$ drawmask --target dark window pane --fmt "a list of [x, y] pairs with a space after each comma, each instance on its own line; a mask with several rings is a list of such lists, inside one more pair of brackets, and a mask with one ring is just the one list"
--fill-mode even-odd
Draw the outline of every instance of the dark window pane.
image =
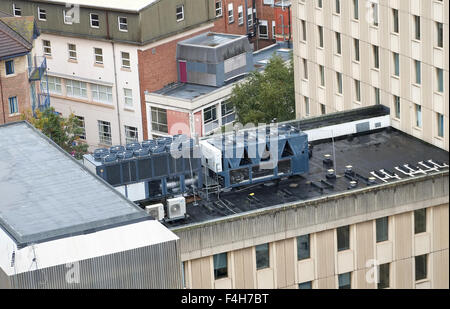
[[350, 248], [350, 241], [349, 236], [350, 232], [349, 230], [349, 226], [345, 226], [343, 227], [337, 228], [337, 239], [338, 251], [341, 251], [346, 250]]
[[426, 209], [420, 209], [414, 211], [414, 222], [415, 234], [426, 232]]
[[261, 269], [270, 267], [269, 250], [269, 244], [263, 244], [255, 247], [256, 251], [256, 261], [257, 269]]
[[425, 254], [426, 255], [416, 256], [415, 259], [415, 279], [416, 281], [424, 279], [428, 278], [427, 277], [427, 255]]
[[214, 275], [215, 279], [218, 279], [227, 277], [227, 252], [219, 254], [213, 256], [214, 264]]
[[378, 289], [382, 289], [387, 288], [391, 285], [389, 285], [390, 271], [390, 265], [391, 264], [387, 263], [379, 266], [379, 272], [378, 277], [379, 275]]
[[339, 283], [339, 289], [351, 289], [351, 272], [339, 275], [338, 279]]
[[308, 234], [309, 235], [304, 235], [297, 237], [297, 250], [298, 260], [306, 259], [310, 258], [310, 235]]
[[388, 217], [384, 217], [376, 220], [376, 241], [378, 242], [382, 242], [388, 240]]
[[312, 289], [312, 285], [311, 281], [308, 282], [300, 283], [298, 286], [299, 289]]

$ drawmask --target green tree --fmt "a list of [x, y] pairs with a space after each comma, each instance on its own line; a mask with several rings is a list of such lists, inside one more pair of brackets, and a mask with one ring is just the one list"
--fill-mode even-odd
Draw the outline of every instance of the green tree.
[[37, 109], [35, 118], [29, 110], [22, 116], [23, 120], [26, 120], [52, 140], [63, 149], [77, 159], [82, 159], [82, 156], [87, 153], [88, 145], [81, 142], [79, 137], [83, 132], [81, 121], [72, 113], [68, 118], [64, 118], [60, 115], [56, 113], [53, 107], [50, 107], [41, 112]]
[[293, 58], [291, 53], [290, 61], [287, 65], [281, 56], [274, 54], [270, 59], [264, 71], [263, 72], [255, 71], [250, 73], [247, 79], [243, 82], [234, 86], [230, 100], [233, 104], [236, 110], [237, 116], [237, 120], [244, 125], [248, 123], [269, 123], [275, 119], [279, 122], [295, 119], [295, 104], [294, 75]]

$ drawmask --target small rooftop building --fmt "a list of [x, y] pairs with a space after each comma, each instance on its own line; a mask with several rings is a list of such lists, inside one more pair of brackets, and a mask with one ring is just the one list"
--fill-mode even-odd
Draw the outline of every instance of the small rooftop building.
[[0, 159], [0, 288], [181, 288], [181, 281], [178, 242], [178, 237], [99, 178], [93, 174], [26, 122], [19, 122], [0, 126], [0, 143], [3, 154]]

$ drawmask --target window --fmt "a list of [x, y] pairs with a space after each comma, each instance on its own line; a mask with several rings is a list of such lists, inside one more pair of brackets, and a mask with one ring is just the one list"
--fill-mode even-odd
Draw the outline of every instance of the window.
[[46, 21], [47, 19], [46, 14], [46, 10], [39, 7], [38, 8], [38, 19], [41, 21]]
[[307, 81], [308, 77], [308, 64], [306, 59], [302, 59], [303, 65], [304, 71], [303, 69], [304, 75], [304, 79], [306, 79]]
[[338, 251], [342, 251], [347, 250], [350, 248], [350, 226], [343, 226], [345, 227], [341, 227], [337, 228], [337, 245]]
[[326, 113], [326, 106], [324, 104], [320, 104], [321, 112], [322, 115], [325, 115]]
[[133, 107], [133, 102], [132, 89], [130, 89], [124, 88], [124, 103], [126, 107]]
[[415, 234], [423, 233], [426, 232], [426, 210], [425, 208], [423, 209], [419, 209], [414, 211], [414, 228]]
[[233, 3], [229, 3], [228, 6], [228, 22], [230, 23], [234, 22], [233, 7]]
[[342, 79], [342, 73], [338, 72], [336, 72], [337, 88], [337, 92], [340, 94], [342, 94], [343, 90]]
[[87, 92], [86, 83], [74, 80], [66, 80], [66, 88], [67, 96], [73, 97], [86, 98], [87, 98]]
[[167, 116], [167, 112], [166, 110], [154, 107], [151, 107], [151, 114], [152, 130], [164, 133], [168, 133]]
[[269, 248], [269, 244], [267, 243], [265, 244], [259, 245], [255, 247], [256, 255], [256, 264], [257, 270], [261, 269], [268, 268], [270, 267]]
[[184, 20], [184, 5], [178, 5], [176, 8], [176, 18], [177, 22]]
[[378, 279], [377, 288], [380, 289], [388, 288], [390, 285], [390, 264], [388, 263], [384, 264], [382, 264], [378, 266]]
[[78, 59], [77, 58], [76, 45], [74, 44], [70, 44], [69, 42], [68, 47], [68, 49], [69, 59], [74, 60]]
[[380, 103], [380, 89], [376, 87], [374, 89], [375, 100], [375, 104], [378, 105], [380, 105], [381, 101]]
[[360, 54], [359, 41], [358, 39], [354, 39], [354, 45], [355, 57], [355, 61], [360, 61]]
[[394, 75], [398, 77], [400, 74], [399, 65], [400, 67], [399, 58], [399, 54], [394, 52], [393, 54], [394, 68]]
[[127, 144], [139, 141], [138, 140], [138, 132], [137, 128], [129, 126], [125, 126], [125, 132], [126, 144]]
[[422, 126], [422, 117], [421, 106], [417, 104], [415, 104], [415, 109], [416, 123], [416, 127], [421, 128]]
[[439, 138], [440, 137], [444, 137], [444, 116], [442, 114], [438, 113], [437, 114], [437, 124], [438, 128], [437, 129]]
[[118, 22], [119, 30], [124, 32], [128, 32], [128, 30], [127, 17], [118, 17]]
[[340, 0], [335, 0], [335, 12], [336, 14], [340, 14]]
[[226, 253], [217, 254], [213, 256], [214, 268], [214, 277], [216, 280], [221, 278], [225, 278], [228, 277], [227, 270], [227, 253], [225, 252]]
[[415, 279], [416, 281], [420, 280], [427, 279], [427, 254], [419, 256], [417, 256], [415, 258]]
[[444, 82], [443, 69], [440, 68], [436, 68], [437, 87], [437, 91], [441, 93], [443, 93], [444, 89]]
[[306, 235], [304, 235], [297, 237], [297, 259], [300, 260], [306, 259], [310, 258], [310, 235], [308, 234]]
[[90, 16], [90, 26], [93, 28], [99, 28], [100, 24], [99, 23], [99, 15], [97, 14], [91, 13]]
[[75, 116], [78, 120], [79, 124], [79, 128], [81, 132], [80, 133], [78, 136], [80, 139], [85, 140], [86, 140], [85, 122], [85, 121], [84, 117], [80, 116]]
[[416, 40], [420, 40], [421, 39], [421, 35], [420, 16], [418, 16], [414, 15], [414, 37]]
[[121, 52], [122, 68], [127, 68], [127, 69], [131, 68], [130, 54], [127, 52]]
[[359, 102], [361, 101], [361, 89], [360, 84], [361, 84], [359, 80], [355, 80], [355, 99], [358, 103]]
[[239, 25], [243, 25], [244, 21], [243, 10], [243, 6], [241, 5], [242, 6], [238, 6], [238, 23]]
[[395, 114], [395, 118], [400, 119], [401, 114], [400, 97], [394, 95], [394, 106]]
[[253, 15], [252, 8], [248, 8], [247, 15], [248, 27], [252, 27], [253, 25]]
[[261, 20], [259, 26], [259, 34], [260, 38], [267, 39], [268, 39], [268, 22], [265, 20]]
[[235, 119], [235, 112], [233, 104], [231, 101], [228, 100], [221, 103], [222, 124], [223, 125], [233, 122]]
[[322, 0], [318, 0], [317, 2], [317, 6], [318, 8], [322, 8], [323, 6]]
[[388, 217], [384, 217], [376, 220], [376, 242], [382, 242], [388, 240]]
[[374, 65], [374, 67], [377, 69], [379, 69], [379, 47], [375, 45], [371, 46], [373, 47]]
[[353, 17], [355, 20], [359, 20], [359, 1], [357, 0], [353, 0]]
[[395, 33], [399, 33], [399, 17], [398, 10], [396, 9], [392, 9], [393, 17], [393, 32]]
[[219, 125], [217, 118], [217, 114], [216, 105], [207, 108], [203, 110], [204, 126], [205, 133], [212, 131], [218, 127]]
[[320, 79], [320, 85], [323, 87], [325, 87], [325, 74], [324, 67], [323, 65], [319, 65]]
[[336, 51], [339, 56], [341, 53], [341, 34], [339, 32], [335, 32], [336, 42]]
[[91, 84], [92, 98], [93, 101], [105, 103], [112, 103], [112, 87], [104, 86], [95, 84]]
[[215, 5], [216, 13], [216, 17], [218, 17], [222, 16], [222, 1], [220, 0], [218, 1], [216, 1]]
[[51, 44], [50, 41], [46, 40], [43, 40], [43, 49], [44, 55], [49, 56], [53, 55], [52, 54], [51, 48]]
[[10, 115], [17, 114], [19, 112], [18, 105], [18, 101], [16, 96], [12, 97], [11, 97], [8, 99], [9, 103], [9, 113]]
[[112, 145], [111, 127], [110, 122], [103, 121], [99, 120], [98, 123], [99, 136], [99, 140], [100, 144], [108, 145]]
[[339, 289], [351, 289], [351, 272], [347, 272], [349, 273], [340, 274], [338, 277]]
[[372, 2], [371, 1], [371, 5], [373, 20], [373, 25], [377, 27], [379, 23], [378, 22], [378, 3]]
[[14, 60], [7, 60], [9, 61], [5, 61], [5, 67], [6, 75], [10, 75], [14, 74], [15, 70], [14, 64]]
[[62, 89], [61, 78], [50, 76], [47, 77], [48, 83], [44, 77], [42, 81], [43, 87], [45, 90], [48, 86], [48, 91], [51, 93], [57, 94], [61, 94], [62, 93]]
[[319, 43], [319, 47], [323, 48], [323, 28], [322, 26], [318, 26]]
[[275, 41], [276, 37], [276, 22], [274, 21], [272, 21], [272, 39], [274, 39]]
[[298, 284], [298, 288], [301, 289], [312, 289], [312, 282], [310, 281], [308, 282], [306, 282]]
[[94, 48], [94, 53], [95, 63], [98, 64], [103, 64], [103, 56], [102, 49], [100, 48]]
[[307, 35], [306, 30], [307, 32], [306, 26], [306, 22], [303, 20], [301, 20], [302, 34], [302, 41], [305, 41], [305, 43], [307, 39]]
[[305, 109], [305, 116], [309, 116], [310, 114], [310, 108], [309, 99], [308, 97], [304, 97]]
[[15, 4], [13, 4], [13, 12], [14, 16], [20, 16], [22, 15], [21, 8], [19, 7]]
[[71, 25], [72, 23], [72, 15], [68, 14], [67, 14], [66, 10], [63, 10], [63, 20], [65, 24], [67, 24]]
[[443, 48], [443, 24], [439, 22], [436, 22], [437, 40], [437, 47]]
[[419, 85], [421, 84], [421, 62], [417, 60], [414, 60], [415, 74], [415, 83]]

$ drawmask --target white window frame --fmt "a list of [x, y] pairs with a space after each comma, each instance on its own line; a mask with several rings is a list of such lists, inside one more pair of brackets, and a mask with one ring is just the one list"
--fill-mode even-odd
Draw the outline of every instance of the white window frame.
[[[157, 133], [168, 134], [169, 130], [168, 127], [167, 114], [167, 110], [156, 107], [151, 107], [150, 110], [150, 120], [152, 135], [156, 131]], [[164, 114], [165, 113], [166, 122], [160, 122], [160, 114]], [[168, 131], [162, 131], [158, 130], [162, 127], [166, 127]], [[155, 113], [157, 119], [156, 120], [154, 116], [153, 118], [153, 113]], [[154, 125], [159, 129], [154, 129]]]
[[[21, 8], [15, 6], [17, 5], [14, 2], [13, 4], [13, 15], [16, 17], [21, 17], [22, 15], [22, 13]], [[20, 12], [19, 13], [17, 16], [16, 11]]]
[[[94, 60], [95, 64], [103, 64], [103, 52], [102, 48], [100, 48], [94, 47]], [[101, 57], [101, 61], [97, 60], [97, 57]], [[97, 53], [97, 50], [100, 50], [101, 53]]]
[[[48, 76], [46, 81], [45, 77], [42, 82], [43, 86], [46, 88], [42, 90], [44, 90], [48, 87], [48, 91], [51, 93], [58, 94], [62, 94], [62, 85], [61, 78], [52, 76]], [[47, 79], [48, 81], [48, 85], [47, 84]]]
[[[128, 21], [127, 17], [122, 16], [118, 16], [118, 25], [119, 31], [126, 32], [128, 32]], [[125, 23], [121, 22], [121, 19], [125, 19]], [[124, 29], [120, 28], [124, 25], [125, 25], [126, 29]]]
[[244, 23], [243, 8], [243, 6], [241, 5], [239, 6], [238, 7], [238, 25], [243, 25]]
[[[219, 0], [214, 3], [216, 3], [215, 8], [216, 13], [216, 17], [221, 17], [223, 14], [222, 0]], [[220, 5], [218, 8], [217, 4], [221, 4]], [[221, 13], [218, 13], [219, 12]]]
[[[42, 40], [43, 48], [43, 52], [45, 56], [52, 56], [51, 41], [49, 40]], [[45, 42], [48, 42], [49, 44], [47, 47], [45, 44]]]
[[77, 136], [82, 140], [86, 140], [86, 133], [85, 122], [85, 118], [82, 116], [75, 116], [81, 123], [82, 125], [78, 128], [81, 128], [83, 131], [84, 132], [80, 135]]
[[[68, 55], [70, 60], [77, 60], [77, 57], [76, 44], [70, 43], [68, 43]], [[71, 45], [75, 47], [74, 49], [71, 49]], [[72, 56], [71, 53], [74, 53], [75, 55], [76, 56]]]
[[[38, 14], [38, 20], [41, 21], [47, 21], [47, 17], [46, 13], [47, 13], [45, 9], [41, 9], [40, 7], [37, 8]], [[43, 10], [43, 14], [45, 15], [45, 18], [41, 18], [41, 10]]]
[[[176, 8], [176, 21], [179, 22], [184, 20], [184, 5], [177, 5]], [[178, 12], [178, 9], [181, 8], [181, 12]], [[181, 14], [181, 18], [177, 17]]]
[[[268, 21], [266, 20], [260, 20], [258, 27], [258, 33], [260, 38], [265, 39], [269, 39], [269, 34]], [[266, 33], [268, 34], [264, 35], [261, 35], [261, 27], [266, 27]]]
[[253, 10], [252, 8], [248, 8], [247, 13], [247, 17], [248, 27], [252, 27], [253, 25]]
[[234, 22], [234, 18], [233, 3], [229, 3], [228, 6], [228, 23], [230, 24]]
[[[65, 81], [66, 85], [66, 94], [68, 97], [72, 97], [86, 99], [88, 98], [87, 93], [87, 84], [84, 82], [73, 80], [66, 79]], [[73, 89], [74, 91], [74, 88], [80, 89], [80, 95], [75, 95]]]
[[275, 39], [276, 39], [276, 22], [274, 19], [272, 22], [272, 38]]
[[[92, 28], [96, 28], [96, 29], [100, 28], [100, 18], [99, 14], [95, 13], [91, 13], [89, 14], [90, 18], [90, 27]], [[97, 19], [95, 20], [92, 18], [92, 15], [96, 15], [97, 17]], [[93, 25], [93, 21], [96, 21], [98, 24], [97, 26]]]
[[[92, 97], [92, 101], [102, 103], [111, 104], [113, 101], [112, 91], [112, 87], [96, 84], [90, 84]], [[105, 98], [107, 99], [102, 99], [102, 95], [107, 97]]]
[[[8, 98], [8, 107], [9, 115], [15, 115], [19, 113], [19, 107], [18, 100], [17, 96], [13, 96]], [[13, 104], [14, 110], [11, 110], [11, 99], [15, 99], [13, 100]]]
[[[66, 10], [63, 10], [63, 18], [64, 24], [71, 25], [73, 24], [72, 17], [71, 15], [66, 15]], [[67, 20], [67, 17], [69, 17], [70, 21]]]
[[[124, 103], [125, 107], [132, 108], [133, 108], [133, 96], [132, 89], [128, 88], [123, 88], [124, 92]], [[127, 93], [128, 91], [128, 95]]]
[[[108, 145], [112, 145], [112, 138], [111, 123], [107, 121], [99, 120], [98, 119], [98, 123], [99, 143], [101, 144]], [[99, 130], [102, 129], [104, 128], [102, 127], [107, 127], [109, 128], [109, 132]]]
[[[125, 125], [125, 140], [126, 144], [132, 143], [134, 142], [138, 142], [138, 128]], [[135, 137], [132, 137], [130, 133], [134, 133], [135, 135]]]
[[[129, 69], [131, 69], [131, 57], [129, 52], [121, 52], [121, 61], [122, 65], [121, 63], [122, 68]], [[124, 58], [124, 54], [128, 54], [128, 58]], [[124, 64], [124, 61], [128, 61], [128, 65]]]

